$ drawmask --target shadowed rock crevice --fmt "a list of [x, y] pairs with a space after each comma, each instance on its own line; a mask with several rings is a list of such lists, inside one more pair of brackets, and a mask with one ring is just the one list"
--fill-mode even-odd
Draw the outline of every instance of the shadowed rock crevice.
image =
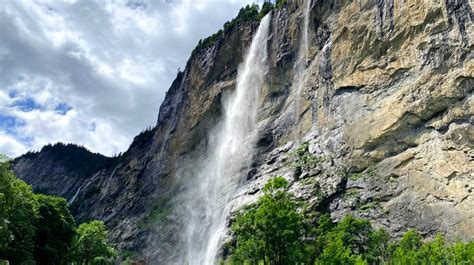
[[469, 37], [466, 32], [467, 27], [474, 21], [474, 15], [471, 8], [470, 4], [468, 0], [444, 0], [448, 15], [448, 24], [453, 25], [455, 19], [458, 26], [460, 34], [462, 35], [463, 42], [467, 44]]
[[[315, 209], [329, 212], [335, 221], [347, 214], [369, 219], [375, 226], [385, 227], [395, 239], [411, 227], [430, 237], [438, 231], [450, 239], [458, 238], [466, 240], [474, 237], [473, 157], [474, 78], [470, 50], [473, 15], [468, 0], [422, 1], [320, 1], [313, 0], [309, 13], [307, 62], [297, 67], [306, 5], [301, 1], [290, 1], [281, 9], [272, 11], [267, 42], [268, 63], [259, 95], [255, 121], [255, 153], [248, 157], [248, 165], [242, 167], [239, 186], [229, 203], [227, 221], [242, 207], [256, 201], [262, 194], [263, 185], [273, 176], [284, 176], [291, 184], [291, 192]], [[148, 129], [136, 137], [127, 152], [117, 158], [107, 158], [94, 154], [84, 161], [87, 166], [70, 167], [59, 157], [51, 156], [47, 149], [15, 159], [14, 168], [17, 175], [33, 185], [34, 189], [72, 199], [77, 194], [74, 204], [76, 217], [79, 221], [94, 218], [105, 220], [120, 251], [132, 251], [151, 264], [183, 264], [183, 228], [187, 209], [182, 207], [184, 191], [200, 185], [191, 181], [202, 164], [216, 127], [222, 121], [225, 98], [235, 90], [238, 69], [259, 25], [255, 20], [221, 32], [214, 41], [195, 50], [183, 72], [178, 73], [161, 106], [156, 127]], [[302, 145], [308, 159], [295, 163], [295, 153]], [[295, 76], [302, 77], [301, 90], [297, 90]]]

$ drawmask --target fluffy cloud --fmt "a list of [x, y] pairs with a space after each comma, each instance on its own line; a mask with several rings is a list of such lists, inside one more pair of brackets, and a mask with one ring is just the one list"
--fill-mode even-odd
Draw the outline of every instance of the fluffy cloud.
[[148, 1], [129, 0], [125, 1], [53, 1], [49, 2], [11, 1], [5, 2], [0, 8], [0, 103], [0, 152], [15, 157], [30, 149], [37, 150], [46, 144], [61, 141], [83, 145], [93, 151], [111, 155], [125, 150], [134, 136], [147, 126], [155, 124], [160, 104], [179, 67], [183, 67], [191, 51], [199, 39], [211, 34], [219, 29], [224, 22], [235, 16], [241, 6], [254, 1], [250, 0], [218, 1], [214, 0]]

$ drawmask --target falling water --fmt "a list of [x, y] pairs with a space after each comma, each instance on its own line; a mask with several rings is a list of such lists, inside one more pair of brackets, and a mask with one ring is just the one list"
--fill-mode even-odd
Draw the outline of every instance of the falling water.
[[[305, 81], [306, 74], [305, 74], [307, 66], [309, 61], [308, 57], [309, 41], [308, 32], [309, 34], [309, 18], [311, 7], [311, 0], [305, 0], [305, 6], [303, 16], [303, 24], [302, 33], [300, 39], [300, 46], [298, 52], [298, 56], [297, 61], [295, 65], [295, 69], [294, 82], [296, 88], [295, 103], [295, 120], [298, 124], [300, 117], [300, 113], [302, 92]], [[297, 134], [297, 139], [299, 136]]]
[[73, 203], [83, 188], [83, 186], [86, 190], [92, 182], [96, 179], [100, 172], [99, 170], [89, 181], [88, 181], [82, 184], [78, 189], [75, 194], [67, 204], [70, 205]]
[[209, 134], [208, 155], [204, 158], [196, 175], [196, 180], [187, 200], [187, 211], [188, 217], [186, 221], [186, 244], [187, 264], [215, 264], [220, 247], [220, 243], [226, 227], [225, 221], [230, 207], [229, 203], [239, 184], [243, 174], [250, 164], [256, 135], [255, 129], [257, 120], [257, 110], [260, 102], [259, 95], [267, 70], [267, 43], [269, 28], [270, 15], [266, 15], [262, 20], [243, 62], [239, 67], [238, 71], [236, 89], [227, 97], [223, 99], [223, 118], [219, 125]]
[[307, 65], [308, 61], [308, 54], [309, 42], [308, 38], [309, 24], [309, 16], [311, 8], [311, 0], [305, 0], [305, 5], [303, 23], [303, 27], [301, 39], [300, 44], [297, 66], [297, 71], [298, 71], [297, 75], [305, 69]]

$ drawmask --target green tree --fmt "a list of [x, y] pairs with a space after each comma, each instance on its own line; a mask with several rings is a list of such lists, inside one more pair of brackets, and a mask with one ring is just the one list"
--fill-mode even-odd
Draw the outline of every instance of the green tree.
[[406, 264], [410, 265], [427, 264], [474, 264], [474, 242], [470, 242], [466, 243], [458, 242], [451, 245], [447, 245], [444, 239], [441, 235], [437, 235], [433, 240], [423, 242], [422, 237], [415, 230], [411, 230], [404, 234], [400, 242], [396, 242], [391, 245], [392, 251], [390, 262], [390, 264]]
[[38, 208], [39, 216], [36, 222], [35, 246], [34, 255], [37, 264], [43, 264], [47, 265], [52, 264], [65, 264], [69, 261], [72, 243], [75, 233], [75, 222], [67, 207], [67, 201], [63, 198], [44, 195], [38, 194], [40, 195], [33, 195], [38, 204]]
[[[6, 162], [2, 160], [0, 163], [0, 255], [3, 256], [7, 249], [9, 244], [12, 240], [12, 232], [9, 227], [10, 211], [10, 207], [9, 203], [13, 200], [13, 188], [12, 184], [13, 178], [11, 173]], [[0, 158], [4, 159], [2, 155]]]
[[455, 243], [452, 245], [447, 247], [446, 253], [448, 261], [451, 264], [466, 265], [470, 264], [474, 264], [474, 241], [470, 241], [472, 242], [465, 243], [459, 242]]
[[369, 245], [368, 249], [364, 255], [366, 260], [371, 264], [385, 264], [389, 260], [390, 256], [390, 247], [389, 243], [390, 237], [389, 233], [385, 229], [380, 228], [380, 229], [373, 231], [370, 235], [369, 241]]
[[418, 258], [419, 260], [418, 251], [423, 244], [421, 235], [414, 230], [410, 230], [406, 232], [400, 241], [392, 244], [391, 248], [393, 249], [391, 257], [391, 262], [394, 264], [418, 264]]
[[77, 234], [73, 243], [74, 255], [74, 260], [78, 265], [101, 264], [112, 264], [117, 254], [116, 250], [110, 244], [107, 239], [107, 229], [103, 222], [95, 220], [90, 222], [81, 224], [77, 230]]
[[37, 206], [33, 196], [32, 188], [24, 182], [16, 178], [11, 170], [9, 162], [1, 162], [0, 165], [0, 253], [0, 259], [8, 260], [13, 264], [26, 264], [33, 263], [33, 256], [35, 229], [35, 220], [37, 216]]
[[344, 219], [331, 229], [327, 224], [325, 229], [321, 229], [320, 235], [318, 235], [317, 241], [319, 241], [318, 246], [320, 255], [316, 259], [316, 264], [384, 264], [389, 258], [389, 234], [383, 229], [374, 230], [368, 220], [358, 219], [347, 215]]
[[337, 224], [335, 228], [327, 234], [324, 249], [318, 260], [318, 264], [363, 264], [364, 262], [363, 254], [370, 245], [370, 241], [373, 230], [370, 224], [367, 220], [360, 220], [350, 216], [346, 216], [341, 222]]
[[302, 261], [304, 249], [302, 242], [303, 222], [303, 217], [301, 213], [297, 212], [297, 205], [293, 200], [291, 194], [287, 192], [288, 184], [284, 178], [280, 177], [276, 177], [267, 183], [264, 188], [264, 194], [255, 205], [246, 208], [238, 215], [232, 226], [232, 230], [236, 236], [236, 245], [232, 259], [238, 262], [249, 262], [253, 264], [261, 262], [265, 264], [294, 264]]
[[274, 9], [274, 5], [270, 2], [264, 2], [261, 9], [259, 13], [259, 19], [261, 19], [270, 12]]
[[323, 214], [321, 215], [315, 217], [317, 218], [307, 218], [305, 225], [306, 229], [305, 256], [305, 264], [315, 264], [317, 258], [321, 255], [324, 250], [325, 245], [326, 241], [327, 233], [332, 230], [335, 225], [332, 221], [329, 214]]
[[282, 8], [287, 4], [287, 0], [276, 0], [276, 4], [275, 5], [277, 9], [281, 9]]

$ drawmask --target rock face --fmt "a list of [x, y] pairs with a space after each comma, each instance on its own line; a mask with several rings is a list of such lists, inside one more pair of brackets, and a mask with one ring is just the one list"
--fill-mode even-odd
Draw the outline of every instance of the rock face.
[[57, 144], [44, 146], [40, 152], [31, 152], [24, 155], [14, 161], [14, 171], [24, 180], [34, 187], [35, 192], [52, 194], [64, 197], [71, 201], [81, 186], [85, 186], [89, 178], [99, 173], [99, 171], [107, 168], [114, 164], [115, 159], [106, 157], [102, 155], [89, 152], [87, 149], [71, 144], [66, 144], [59, 143]]
[[[309, 43], [307, 67], [303, 70], [302, 91], [296, 92], [296, 65], [303, 27], [304, 4], [291, 3], [271, 14], [271, 36], [268, 42], [269, 70], [260, 98], [257, 152], [251, 167], [245, 170], [246, 180], [233, 198], [233, 210], [256, 200], [264, 183], [273, 176], [282, 175], [291, 181], [293, 192], [308, 202], [314, 209], [330, 211], [335, 221], [348, 214], [370, 219], [375, 226], [384, 227], [395, 237], [410, 228], [415, 228], [428, 238], [438, 232], [450, 238], [474, 239], [474, 125], [474, 52], [473, 4], [469, 0], [351, 1], [312, 1], [309, 14], [308, 37]], [[80, 220], [95, 218], [104, 220], [111, 229], [111, 236], [120, 249], [155, 264], [173, 264], [183, 255], [181, 230], [182, 224], [179, 196], [191, 176], [185, 174], [206, 151], [208, 135], [222, 116], [221, 100], [235, 85], [237, 70], [258, 23], [248, 22], [226, 31], [214, 44], [193, 53], [184, 72], [179, 73], [169, 90], [161, 107], [156, 127], [137, 136], [127, 152], [112, 161], [91, 163], [92, 170], [79, 173], [58, 163], [50, 163], [45, 150], [32, 157], [24, 156], [15, 160], [14, 171], [36, 189], [74, 199], [74, 214]], [[304, 143], [306, 152], [315, 158], [311, 166], [294, 166], [295, 150]], [[89, 187], [78, 190], [81, 185]]]

